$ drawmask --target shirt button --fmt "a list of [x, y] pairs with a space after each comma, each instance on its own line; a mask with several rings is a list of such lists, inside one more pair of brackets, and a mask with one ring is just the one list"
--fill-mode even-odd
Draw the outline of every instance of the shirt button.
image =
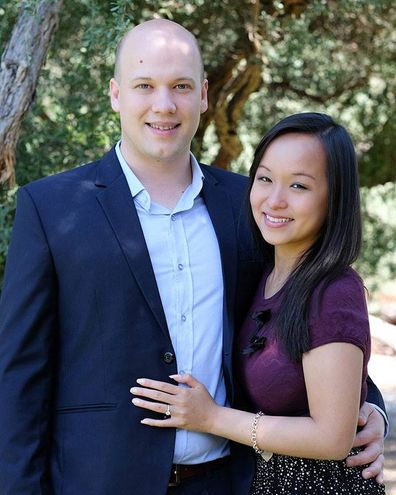
[[169, 352], [165, 352], [163, 356], [163, 359], [166, 364], [172, 364], [175, 360], [175, 355], [171, 352], [167, 351]]
[[182, 321], [185, 322], [187, 318], [185, 315], [182, 315], [181, 318]]
[[179, 270], [183, 270], [184, 267], [183, 264], [178, 264], [178, 268]]
[[177, 215], [173, 214], [172, 213], [171, 218], [172, 221], [176, 221], [176, 216]]

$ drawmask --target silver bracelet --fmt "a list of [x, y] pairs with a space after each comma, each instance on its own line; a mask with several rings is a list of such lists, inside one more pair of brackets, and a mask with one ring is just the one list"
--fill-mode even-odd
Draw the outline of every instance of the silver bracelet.
[[255, 414], [252, 424], [251, 437], [252, 446], [255, 452], [259, 455], [260, 455], [264, 452], [262, 450], [258, 448], [257, 443], [257, 428], [260, 417], [264, 416], [265, 414], [261, 411], [260, 411]]

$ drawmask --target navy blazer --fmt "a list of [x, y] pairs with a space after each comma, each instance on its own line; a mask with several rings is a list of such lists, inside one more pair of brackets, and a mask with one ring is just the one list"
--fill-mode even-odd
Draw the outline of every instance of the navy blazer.
[[[165, 495], [171, 469], [175, 436], [175, 430], [150, 428], [139, 423], [149, 412], [131, 406], [129, 388], [142, 376], [164, 380], [177, 371], [177, 363], [166, 353], [174, 353], [148, 252], [131, 194], [113, 148], [99, 161], [31, 183], [19, 190], [17, 211], [10, 245], [0, 311], [0, 495]], [[244, 213], [246, 177], [202, 165], [204, 176], [202, 195], [209, 212], [217, 237], [221, 254], [224, 283], [223, 369], [229, 398], [233, 397], [231, 361], [234, 328], [246, 310], [262, 270], [262, 263], [254, 257], [248, 226]], [[241, 467], [242, 490], [248, 492], [249, 480]]]

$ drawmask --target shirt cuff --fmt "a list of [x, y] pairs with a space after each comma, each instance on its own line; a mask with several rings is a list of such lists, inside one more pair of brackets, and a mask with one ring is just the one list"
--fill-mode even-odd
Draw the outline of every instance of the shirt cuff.
[[385, 427], [384, 438], [386, 438], [389, 432], [389, 422], [385, 412], [376, 404], [372, 403], [369, 402], [369, 404], [373, 406], [383, 417], [385, 425]]

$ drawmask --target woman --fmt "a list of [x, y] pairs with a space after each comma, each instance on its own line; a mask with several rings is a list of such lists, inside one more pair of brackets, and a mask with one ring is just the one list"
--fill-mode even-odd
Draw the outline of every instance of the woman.
[[252, 217], [261, 248], [273, 261], [263, 276], [236, 345], [236, 375], [249, 407], [254, 413], [218, 406], [199, 382], [189, 375], [172, 375], [173, 380], [185, 387], [143, 379], [137, 381], [143, 388], [132, 388], [132, 393], [157, 402], [134, 398], [134, 405], [162, 413], [166, 403], [171, 414], [168, 420], [143, 419], [142, 423], [153, 426], [182, 428], [215, 434], [253, 447], [256, 453], [256, 472], [251, 491], [252, 495], [275, 494], [384, 494], [384, 487], [371, 480], [363, 480], [359, 468], [347, 468], [344, 460], [351, 451], [360, 406], [366, 399], [367, 364], [370, 352], [370, 337], [363, 282], [350, 266], [358, 256], [361, 240], [360, 202], [355, 152], [349, 134], [325, 114], [305, 113], [285, 118], [265, 135], [258, 146], [250, 173], [250, 200]]

